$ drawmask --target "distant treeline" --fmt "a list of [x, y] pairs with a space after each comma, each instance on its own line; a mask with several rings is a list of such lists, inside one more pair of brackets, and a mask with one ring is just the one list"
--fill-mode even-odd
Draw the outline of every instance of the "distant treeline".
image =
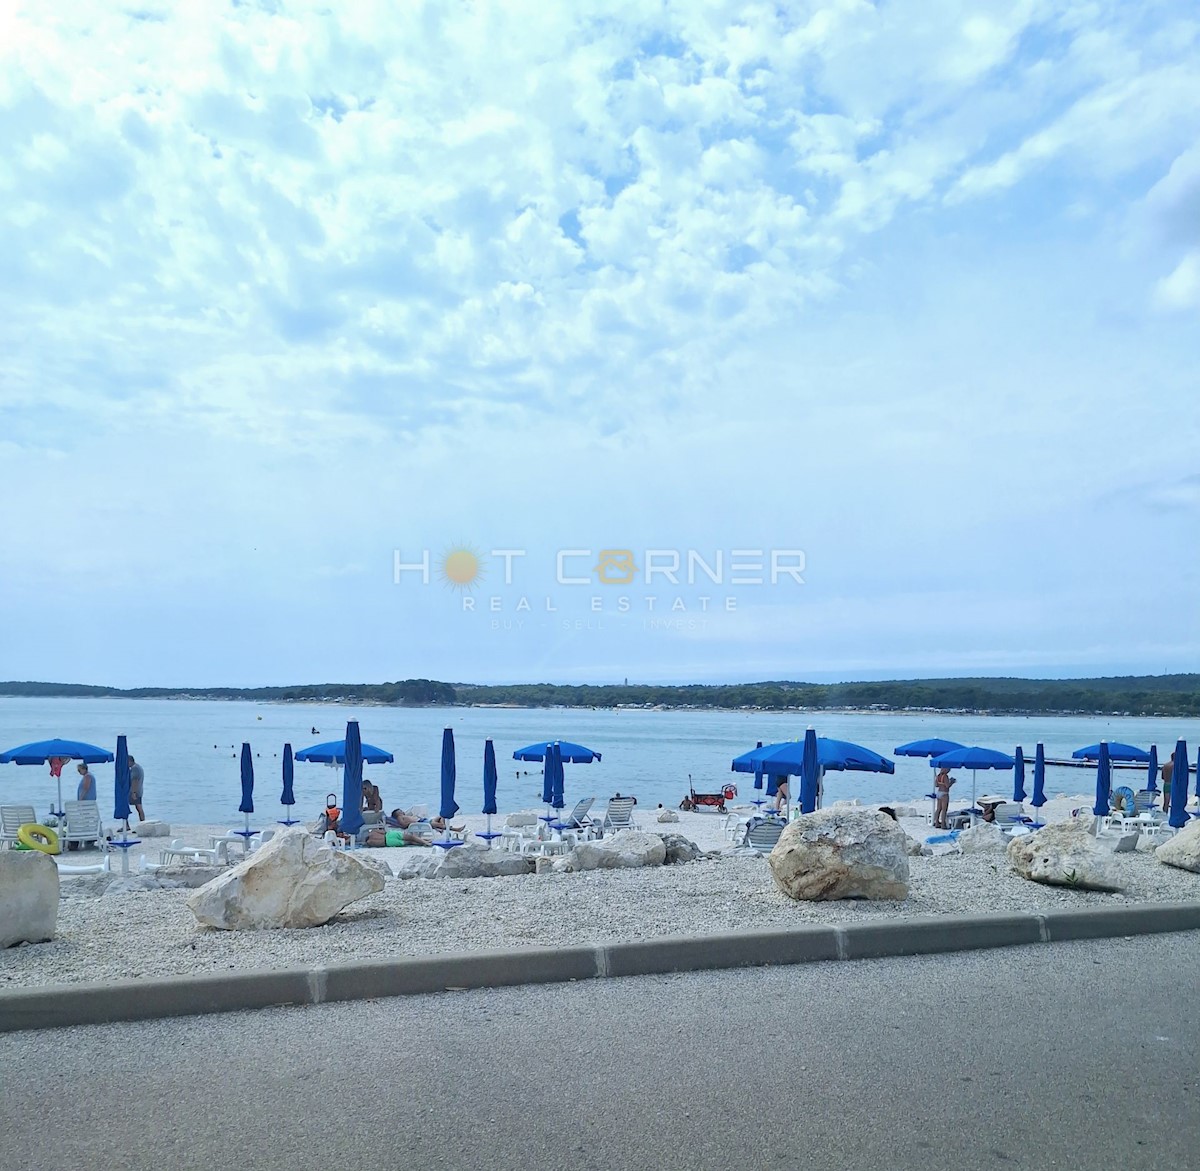
[[336, 702], [371, 702], [400, 705], [454, 704], [458, 702], [455, 688], [448, 684], [422, 679], [377, 684], [327, 684], [248, 688], [141, 688], [123, 689], [101, 686], [29, 682], [0, 682], [0, 696], [54, 697], [187, 698], [222, 700]]
[[84, 685], [24, 682], [0, 683], [0, 696], [70, 697], [75, 696], [371, 703], [402, 705], [486, 704], [531, 707], [559, 706], [580, 707], [654, 706], [704, 708], [751, 708], [768, 710], [849, 708], [887, 710], [917, 709], [1025, 714], [1067, 713], [1186, 717], [1200, 717], [1200, 674], [1060, 680], [1035, 680], [1015, 678], [963, 678], [817, 684], [783, 681], [722, 685], [657, 686], [649, 685], [568, 686], [549, 684], [490, 686], [444, 683], [422, 679], [376, 684], [331, 684], [249, 688], [147, 688], [125, 689]]

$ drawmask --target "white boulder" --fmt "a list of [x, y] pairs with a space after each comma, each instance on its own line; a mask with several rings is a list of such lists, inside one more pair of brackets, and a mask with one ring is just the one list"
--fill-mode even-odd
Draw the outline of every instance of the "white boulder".
[[658, 811], [656, 821], [661, 824], [676, 823], [680, 820], [677, 812], [671, 809], [663, 808]]
[[383, 875], [345, 850], [333, 849], [300, 828], [293, 826], [188, 897], [188, 905], [200, 924], [228, 930], [313, 927], [324, 924], [350, 904], [385, 887]]
[[136, 829], [136, 834], [139, 838], [162, 837], [169, 837], [171, 833], [170, 825], [161, 821], [148, 819], [137, 824]]
[[960, 832], [956, 841], [964, 854], [1001, 853], [1007, 850], [1011, 840], [1001, 827], [993, 823], [979, 821], [972, 827]]
[[662, 865], [666, 861], [667, 849], [663, 839], [660, 835], [633, 829], [622, 829], [599, 840], [579, 843], [563, 857], [555, 860], [553, 866], [554, 872], [641, 867]]
[[39, 851], [2, 850], [0, 854], [0, 949], [24, 943], [40, 943], [54, 938], [59, 900], [59, 876], [57, 866], [51, 857]]
[[907, 898], [909, 871], [906, 842], [907, 836], [894, 819], [880, 812], [839, 803], [832, 808], [801, 816], [788, 824], [767, 860], [778, 889], [793, 899], [811, 901], [855, 898], [897, 900]]
[[1188, 823], [1173, 836], [1155, 849], [1155, 855], [1161, 863], [1200, 874], [1200, 821], [1193, 820]]
[[1009, 844], [1007, 851], [1009, 861], [1015, 873], [1032, 881], [1075, 889], [1114, 892], [1121, 890], [1122, 886], [1112, 847], [1091, 834], [1093, 818], [1081, 817], [1050, 824], [1035, 833], [1014, 838]]

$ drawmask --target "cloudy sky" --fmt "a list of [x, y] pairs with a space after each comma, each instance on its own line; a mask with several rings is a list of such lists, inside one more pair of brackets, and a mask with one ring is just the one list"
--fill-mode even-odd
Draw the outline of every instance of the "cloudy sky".
[[1200, 660], [1200, 73], [1200, 26], [1192, 3], [1044, 2], [725, 3], [714, 0], [445, 0], [429, 4], [82, 0], [71, 5], [0, 3], [0, 615], [0, 678], [173, 685], [435, 678], [454, 681], [695, 681], [987, 673], [1049, 675], [1192, 670]]

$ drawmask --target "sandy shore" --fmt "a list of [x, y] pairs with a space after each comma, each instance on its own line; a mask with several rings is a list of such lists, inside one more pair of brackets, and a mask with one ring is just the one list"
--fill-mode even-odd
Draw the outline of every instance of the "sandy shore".
[[[724, 853], [683, 865], [648, 869], [459, 880], [391, 880], [382, 892], [362, 900], [320, 929], [261, 932], [225, 932], [198, 927], [186, 905], [187, 889], [112, 891], [109, 876], [62, 876], [58, 935], [52, 942], [0, 951], [0, 988], [339, 963], [354, 960], [529, 946], [585, 945], [657, 937], [944, 914], [1027, 912], [1143, 902], [1200, 900], [1200, 876], [1161, 865], [1148, 848], [1116, 857], [1126, 889], [1113, 895], [1047, 887], [1016, 877], [1002, 854], [965, 856], [946, 852], [911, 859], [910, 897], [903, 902], [795, 903], [777, 891], [763, 857]], [[728, 851], [722, 815], [678, 812], [679, 823], [657, 825], [653, 809], [638, 811], [641, 828], [681, 833], [706, 850]], [[229, 827], [172, 826], [172, 836], [200, 846]], [[910, 806], [900, 824], [920, 841], [932, 835], [921, 806]], [[1049, 820], [1060, 820], [1087, 798], [1058, 800], [1044, 809]], [[395, 866], [424, 849], [366, 851]], [[132, 852], [154, 860], [167, 839], [148, 839]], [[483, 817], [455, 819], [481, 830]], [[88, 853], [65, 856], [64, 863], [84, 862]]]

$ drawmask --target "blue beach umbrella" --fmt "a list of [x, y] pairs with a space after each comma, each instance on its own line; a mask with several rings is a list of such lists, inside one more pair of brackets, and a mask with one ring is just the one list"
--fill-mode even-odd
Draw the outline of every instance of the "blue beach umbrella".
[[1108, 761], [1135, 762], [1149, 762], [1150, 754], [1146, 751], [1131, 745], [1118, 742], [1107, 743], [1103, 741], [1098, 744], [1087, 746], [1074, 751], [1072, 755], [1073, 759], [1090, 760], [1099, 760], [1102, 745], [1106, 747]]
[[455, 799], [456, 769], [454, 738], [452, 728], [444, 728], [441, 763], [441, 801], [438, 814], [448, 822], [458, 811], [460, 807]]
[[[497, 805], [497, 792], [498, 776], [493, 741], [489, 739], [485, 741], [483, 772], [483, 805], [482, 812], [490, 817], [498, 812]], [[490, 822], [488, 826], [490, 832]]]
[[21, 745], [0, 754], [0, 763], [14, 763], [18, 765], [37, 765], [49, 763], [51, 767], [51, 774], [57, 785], [57, 807], [55, 811], [58, 816], [63, 816], [64, 810], [62, 797], [61, 768], [64, 762], [72, 759], [88, 763], [106, 763], [114, 761], [114, 755], [106, 749], [84, 742], [56, 738]]
[[119, 735], [117, 739], [114, 774], [114, 819], [123, 822], [126, 830], [131, 812], [129, 799], [131, 784], [126, 735]]
[[965, 748], [952, 750], [930, 760], [931, 767], [968, 768], [972, 771], [972, 810], [975, 810], [976, 786], [976, 770], [1011, 770], [1015, 764], [1014, 758], [998, 751], [975, 746]]
[[816, 809], [821, 771], [817, 738], [814, 728], [810, 727], [806, 730], [802, 751], [801, 768], [800, 804], [802, 814], [811, 813]]
[[[345, 764], [347, 740], [320, 743], [295, 752], [294, 759], [301, 762], [323, 763], [333, 765]], [[374, 764], [394, 763], [394, 756], [386, 750], [364, 743], [359, 739], [358, 743], [360, 763]]]
[[238, 811], [248, 815], [254, 812], [253, 798], [254, 772], [251, 748], [249, 742], [243, 742], [241, 749], [240, 766], [241, 792], [241, 800]]
[[911, 742], [897, 747], [893, 750], [896, 755], [915, 757], [935, 757], [952, 750], [966, 747], [958, 742], [937, 738]]
[[1111, 760], [1106, 742], [1101, 741], [1097, 747], [1096, 798], [1093, 811], [1096, 816], [1103, 817], [1109, 813], [1110, 807], [1109, 799], [1111, 792]]
[[1024, 784], [1024, 776], [1025, 762], [1022, 748], [1017, 746], [1014, 753], [1014, 776], [1013, 801], [1017, 803], [1023, 802], [1027, 796]]
[[286, 807], [287, 817], [279, 823], [288, 826], [296, 823], [290, 816], [291, 807], [296, 804], [293, 787], [294, 783], [294, 761], [291, 743], [285, 743], [282, 764], [282, 789], [280, 803]]
[[1033, 779], [1033, 794], [1030, 803], [1036, 808], [1041, 808], [1047, 801], [1044, 790], [1045, 780], [1045, 757], [1043, 744], [1039, 741], [1036, 746]]
[[1170, 786], [1170, 801], [1168, 823], [1174, 828], [1179, 829], [1185, 825], [1189, 816], [1186, 811], [1189, 782], [1189, 767], [1186, 740], [1180, 739], [1176, 746]]
[[[756, 766], [754, 770], [754, 778], [753, 787], [760, 790], [763, 789], [763, 770], [760, 762]], [[761, 740], [757, 742], [756, 749], [762, 749], [763, 743]]]
[[548, 750], [552, 744], [557, 746], [563, 763], [588, 763], [601, 760], [601, 754], [581, 745], [565, 741], [548, 741], [535, 743], [514, 751], [512, 759], [524, 761], [544, 761]]
[[340, 825], [341, 830], [352, 837], [357, 834], [363, 823], [361, 808], [362, 801], [363, 759], [359, 723], [348, 720], [344, 748], [343, 771], [343, 798]]
[[497, 792], [498, 776], [493, 741], [489, 739], [485, 740], [483, 771], [483, 806], [482, 811], [487, 817], [486, 831], [476, 832], [476, 836], [486, 841], [490, 847], [493, 840], [501, 835], [492, 831], [492, 816], [497, 813]]
[[553, 772], [552, 761], [553, 753], [549, 745], [543, 759], [543, 772], [542, 803], [549, 807], [553, 798]]
[[551, 754], [547, 758], [547, 765], [553, 765], [553, 777], [551, 791], [551, 808], [561, 810], [565, 804], [564, 792], [565, 784], [565, 775], [562, 758], [557, 744], [551, 747]]
[[1157, 792], [1157, 781], [1159, 770], [1157, 751], [1157, 745], [1152, 745], [1150, 749], [1150, 759], [1148, 764], [1146, 788], [1150, 791]]

